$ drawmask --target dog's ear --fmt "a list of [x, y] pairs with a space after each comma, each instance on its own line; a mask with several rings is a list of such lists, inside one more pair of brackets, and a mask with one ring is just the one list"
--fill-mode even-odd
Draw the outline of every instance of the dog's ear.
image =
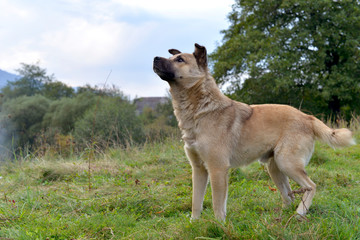
[[204, 69], [206, 69], [208, 65], [207, 62], [207, 52], [205, 47], [200, 45], [196, 43], [195, 44], [195, 50], [193, 54], [195, 57], [198, 65]]
[[168, 50], [170, 54], [174, 55], [182, 53], [178, 50], [176, 49], [170, 49]]

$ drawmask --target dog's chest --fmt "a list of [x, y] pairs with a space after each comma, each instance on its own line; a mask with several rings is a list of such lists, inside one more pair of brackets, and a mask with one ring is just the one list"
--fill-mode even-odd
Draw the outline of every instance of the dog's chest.
[[176, 117], [178, 121], [178, 125], [182, 133], [182, 138], [185, 142], [189, 142], [190, 145], [196, 138], [196, 130], [195, 132], [196, 126], [196, 122], [194, 119], [194, 114], [190, 111], [184, 111], [183, 109], [175, 108], [174, 112]]
[[194, 148], [196, 145], [196, 136], [195, 129], [193, 128], [182, 128], [180, 127], [182, 134], [182, 138], [186, 145], [190, 148]]

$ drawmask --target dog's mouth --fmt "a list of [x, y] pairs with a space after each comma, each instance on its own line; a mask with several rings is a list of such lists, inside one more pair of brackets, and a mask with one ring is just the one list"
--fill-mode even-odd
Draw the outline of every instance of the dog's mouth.
[[168, 63], [167, 59], [164, 59], [159, 57], [155, 57], [153, 63], [153, 69], [156, 74], [163, 80], [168, 81], [173, 81], [175, 77], [175, 75], [172, 69], [171, 64]]

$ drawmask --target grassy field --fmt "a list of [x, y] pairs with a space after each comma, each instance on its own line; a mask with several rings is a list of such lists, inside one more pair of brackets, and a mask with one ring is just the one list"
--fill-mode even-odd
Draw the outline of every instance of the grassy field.
[[[317, 143], [315, 152], [307, 171], [313, 181], [317, 184], [318, 190], [307, 218], [300, 221], [295, 217], [296, 206], [300, 200], [300, 195], [296, 199], [296, 203], [287, 209], [282, 209], [280, 195], [263, 166], [257, 163], [241, 169], [231, 170], [228, 204], [228, 213], [226, 223], [219, 223], [214, 219], [211, 203], [211, 191], [209, 187], [205, 197], [203, 213], [201, 219], [190, 222], [191, 206], [191, 168], [184, 154], [182, 144], [179, 140], [171, 139], [161, 144], [149, 144], [142, 147], [134, 147], [127, 149], [113, 149], [95, 156], [91, 161], [89, 175], [89, 154], [64, 159], [58, 156], [48, 156], [40, 158], [26, 156], [11, 163], [3, 164], [0, 171], [0, 239], [165, 239], [360, 239], [360, 145], [340, 150], [334, 150], [323, 144]], [[292, 182], [293, 190], [300, 187]], [[356, 134], [357, 142], [360, 142], [360, 134]]]

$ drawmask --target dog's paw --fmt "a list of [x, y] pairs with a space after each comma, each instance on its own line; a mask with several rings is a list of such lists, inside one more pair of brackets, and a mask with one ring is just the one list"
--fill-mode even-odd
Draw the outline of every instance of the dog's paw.
[[190, 217], [189, 221], [190, 219], [190, 223], [193, 223], [199, 219], [200, 218], [196, 218]]

